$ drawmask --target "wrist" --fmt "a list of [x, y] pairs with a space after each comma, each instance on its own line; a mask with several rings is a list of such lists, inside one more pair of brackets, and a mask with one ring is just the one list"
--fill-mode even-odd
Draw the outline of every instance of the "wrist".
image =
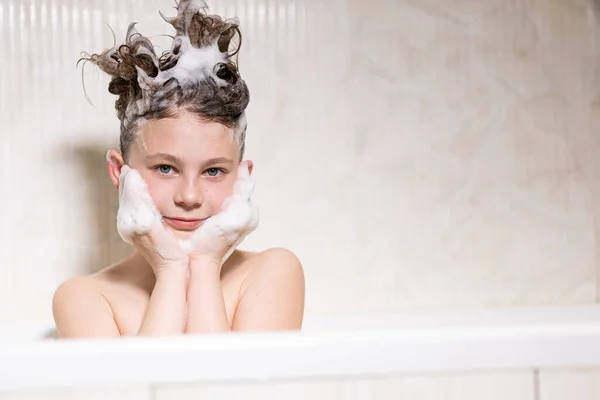
[[167, 267], [162, 268], [155, 271], [155, 275], [157, 280], [174, 280], [178, 279], [182, 277], [185, 278], [187, 273], [187, 265], [183, 263], [176, 264], [172, 264]]
[[221, 265], [221, 261], [213, 257], [205, 255], [199, 255], [195, 257], [190, 257], [190, 262], [189, 266], [190, 270], [205, 271], [220, 271]]

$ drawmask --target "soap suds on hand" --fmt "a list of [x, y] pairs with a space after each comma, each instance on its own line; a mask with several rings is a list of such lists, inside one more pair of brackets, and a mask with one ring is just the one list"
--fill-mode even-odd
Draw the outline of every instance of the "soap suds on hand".
[[238, 245], [258, 226], [259, 218], [258, 210], [250, 201], [250, 197], [255, 187], [255, 182], [250, 176], [247, 164], [242, 164], [238, 169], [238, 177], [234, 185], [232, 196], [226, 199], [223, 204], [223, 211], [207, 220], [194, 234], [191, 240], [187, 243], [183, 243], [183, 248], [190, 252], [196, 242], [203, 239], [218, 237], [223, 237], [229, 243], [234, 244], [223, 258], [221, 262], [225, 262], [233, 252]]
[[156, 207], [148, 191], [146, 183], [141, 176], [139, 172], [125, 165], [121, 168], [121, 173], [119, 177], [119, 207], [117, 215], [117, 230], [121, 237], [126, 243], [133, 244], [133, 239], [134, 235], [149, 234], [154, 227], [162, 224], [162, 217]]
[[[194, 234], [188, 241], [178, 240], [180, 248], [189, 254], [194, 251], [195, 245], [199, 240], [206, 240], [212, 238], [225, 238], [226, 242], [232, 245], [227, 254], [223, 257], [222, 262], [226, 261], [240, 243], [258, 226], [259, 216], [257, 208], [249, 201], [255, 186], [255, 181], [250, 177], [247, 165], [239, 166], [239, 175], [234, 187], [232, 196], [226, 199], [223, 204], [223, 211], [209, 218]], [[154, 229], [162, 229], [164, 234], [158, 236], [158, 238], [166, 241], [167, 235], [173, 235], [162, 225], [162, 218], [151, 197], [146, 184], [139, 172], [123, 165], [119, 179], [119, 209], [117, 215], [117, 228], [120, 235], [125, 242], [133, 245], [133, 236], [138, 235], [148, 234]], [[157, 243], [156, 251], [167, 256], [168, 252], [163, 243]]]

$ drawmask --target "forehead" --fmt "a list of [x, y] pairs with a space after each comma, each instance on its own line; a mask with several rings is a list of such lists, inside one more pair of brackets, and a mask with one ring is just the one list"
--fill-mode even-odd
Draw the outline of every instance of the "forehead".
[[233, 129], [216, 122], [205, 122], [189, 114], [183, 114], [174, 118], [166, 118], [148, 121], [139, 129], [137, 139], [138, 149], [143, 153], [151, 154], [160, 152], [175, 154], [183, 158], [197, 156], [213, 157], [216, 153], [222, 154], [226, 153], [237, 152], [237, 144], [234, 137]]

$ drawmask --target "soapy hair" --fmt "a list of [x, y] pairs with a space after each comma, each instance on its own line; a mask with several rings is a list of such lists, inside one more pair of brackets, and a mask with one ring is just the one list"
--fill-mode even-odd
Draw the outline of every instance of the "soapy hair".
[[177, 16], [169, 18], [160, 13], [163, 19], [173, 26], [176, 32], [170, 49], [158, 57], [151, 41], [137, 32], [134, 22], [129, 25], [125, 43], [107, 50], [100, 54], [83, 54], [81, 60], [90, 61], [112, 77], [107, 90], [117, 96], [115, 107], [120, 123], [120, 149], [125, 159], [140, 126], [146, 121], [176, 117], [181, 110], [190, 112], [206, 122], [216, 122], [232, 128], [240, 149], [240, 159], [243, 158], [246, 130], [245, 110], [249, 102], [249, 91], [239, 72], [236, 58], [241, 46], [241, 33], [236, 19], [223, 20], [219, 15], [208, 15], [206, 3], [202, 0], [182, 0], [176, 2]]

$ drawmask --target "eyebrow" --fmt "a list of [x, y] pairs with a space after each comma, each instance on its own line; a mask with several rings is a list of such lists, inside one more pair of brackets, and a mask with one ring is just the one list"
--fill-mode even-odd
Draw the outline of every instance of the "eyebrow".
[[146, 159], [150, 160], [158, 158], [166, 160], [176, 164], [183, 164], [182, 160], [178, 157], [170, 154], [164, 153], [157, 153], [155, 154], [149, 155], [145, 157]]
[[[158, 158], [166, 160], [176, 164], [182, 165], [184, 163], [182, 159], [176, 156], [170, 154], [164, 153], [158, 153], [149, 155], [144, 158], [149, 159], [154, 159]], [[223, 157], [212, 158], [207, 160], [202, 163], [203, 167], [208, 165], [233, 163], [234, 160]]]

